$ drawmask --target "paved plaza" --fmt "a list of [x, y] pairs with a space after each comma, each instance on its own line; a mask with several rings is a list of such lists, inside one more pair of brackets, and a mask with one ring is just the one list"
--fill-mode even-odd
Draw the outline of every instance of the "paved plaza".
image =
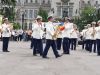
[[[36, 56], [36, 57], [32, 55], [32, 50], [30, 48], [30, 42], [10, 42], [9, 46], [9, 50], [12, 52], [8, 53], [4, 53], [1, 51], [2, 47], [2, 42], [0, 42], [0, 75], [100, 75], [100, 57], [96, 56], [96, 54], [94, 53], [90, 53], [80, 49], [82, 48], [80, 47], [78, 47], [77, 51], [71, 51], [71, 54], [69, 55], [64, 55], [60, 58], [58, 58], [56, 59], [53, 54], [51, 48], [49, 51], [48, 57], [50, 57], [50, 59], [44, 59], [39, 56]], [[62, 52], [63, 51], [60, 51], [60, 55]]]

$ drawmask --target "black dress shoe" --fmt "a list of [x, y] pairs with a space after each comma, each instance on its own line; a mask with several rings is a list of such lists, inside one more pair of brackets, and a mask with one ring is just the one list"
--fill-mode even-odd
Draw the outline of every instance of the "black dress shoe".
[[62, 56], [63, 55], [60, 55], [56, 56], [56, 58], [58, 58]]
[[5, 52], [9, 52], [11, 51], [7, 51]]
[[42, 58], [49, 59], [49, 57], [48, 57], [44, 57]]
[[5, 52], [11, 52], [9, 51], [2, 51]]
[[69, 53], [62, 53], [65, 54], [71, 54]]
[[35, 54], [33, 54], [33, 56], [38, 56]]

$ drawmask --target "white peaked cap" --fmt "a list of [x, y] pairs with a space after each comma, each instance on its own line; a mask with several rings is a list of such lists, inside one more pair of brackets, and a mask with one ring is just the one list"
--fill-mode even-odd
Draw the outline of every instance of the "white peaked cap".
[[92, 24], [96, 24], [96, 22], [92, 22]]
[[4, 20], [8, 20], [8, 18], [4, 18]]
[[36, 19], [41, 18], [42, 20], [42, 17], [38, 15]]
[[87, 27], [91, 27], [91, 24], [87, 24]]
[[49, 11], [48, 16], [47, 18], [52, 17], [50, 16], [54, 17], [54, 14], [50, 12]]

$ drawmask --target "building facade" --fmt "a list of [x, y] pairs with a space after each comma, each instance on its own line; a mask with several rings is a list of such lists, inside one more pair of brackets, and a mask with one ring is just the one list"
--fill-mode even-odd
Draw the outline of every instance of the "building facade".
[[[79, 16], [81, 12], [81, 11], [86, 5], [90, 5], [96, 8], [97, 9], [99, 9], [100, 7], [100, 0], [68, 0], [68, 1], [67, 3], [62, 0], [16, 0], [17, 3], [16, 4], [15, 11], [16, 9], [15, 13], [16, 11], [16, 22], [20, 23], [23, 29], [31, 29], [32, 27], [32, 23], [35, 18], [36, 18], [40, 7], [41, 7], [45, 10], [47, 11], [49, 16], [51, 15], [57, 18], [59, 18], [66, 17], [66, 16], [71, 18], [77, 16]], [[0, 5], [0, 9], [2, 7], [1, 3]], [[63, 0], [65, 1], [67, 1], [67, 0]]]
[[31, 29], [32, 27], [32, 23], [35, 18], [36, 18], [40, 7], [41, 7], [48, 12], [50, 11], [51, 7], [51, 1], [49, 0], [17, 0], [16, 9], [16, 22], [19, 22], [22, 26], [23, 29]]

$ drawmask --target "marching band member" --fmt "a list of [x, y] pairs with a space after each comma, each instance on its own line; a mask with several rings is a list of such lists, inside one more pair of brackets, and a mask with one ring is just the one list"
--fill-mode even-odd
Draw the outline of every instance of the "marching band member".
[[91, 26], [90, 31], [91, 35], [90, 40], [90, 52], [92, 52], [92, 47], [93, 49], [94, 54], [96, 51], [96, 32], [95, 25], [96, 27], [96, 22], [92, 22], [91, 24], [92, 28]]
[[57, 46], [57, 50], [61, 50], [62, 42], [62, 31], [64, 30], [64, 26], [61, 24], [57, 27], [59, 28], [59, 32], [57, 36], [56, 42]]
[[9, 52], [8, 49], [9, 39], [11, 36], [11, 31], [13, 28], [10, 24], [7, 17], [6, 19], [5, 17], [4, 22], [2, 25], [2, 31], [3, 43], [3, 50], [2, 48], [3, 52]]
[[57, 38], [56, 41], [57, 46], [57, 50], [61, 50], [62, 38], [62, 31], [59, 32], [61, 33], [59, 33]]
[[86, 35], [85, 34], [87, 30], [87, 26], [84, 26], [84, 28], [81, 33], [82, 37], [82, 42], [83, 40], [82, 47], [83, 51], [84, 50], [86, 46], [85, 47], [86, 43]]
[[[33, 31], [32, 29], [31, 40], [30, 50], [31, 49], [33, 49], [34, 45], [34, 40], [33, 36], [34, 38]], [[32, 26], [33, 27], [35, 23], [37, 23], [36, 19], [35, 21], [34, 19]]]
[[87, 24], [88, 29], [87, 30], [85, 33], [86, 39], [85, 37], [86, 41], [86, 50], [90, 52], [91, 52], [91, 47], [90, 49], [91, 45], [90, 47], [91, 41], [91, 34], [90, 27], [91, 29], [91, 24]]
[[54, 38], [55, 32], [54, 26], [53, 23], [53, 17], [51, 16], [49, 17], [48, 18], [48, 22], [46, 24], [46, 44], [43, 54], [43, 58], [48, 58], [47, 55], [48, 51], [50, 47], [51, 46], [53, 50], [54, 54], [56, 58], [60, 57], [60, 55], [58, 53], [56, 46], [56, 42]]
[[100, 56], [100, 19], [98, 22], [98, 27], [96, 27], [96, 37], [97, 41], [96, 39], [97, 45], [97, 55]]
[[38, 16], [36, 20], [38, 21], [35, 23], [33, 23], [32, 32], [33, 30], [32, 36], [34, 41], [31, 42], [34, 42], [33, 55], [36, 56], [37, 52], [37, 48], [39, 50], [40, 56], [42, 56], [43, 50], [42, 35], [43, 37], [43, 28], [42, 17], [40, 16]]
[[70, 49], [69, 51], [70, 47], [70, 35], [71, 31], [73, 28], [73, 23], [70, 23], [68, 18], [65, 17], [64, 20], [64, 24], [65, 28], [63, 32], [63, 54], [70, 54]]
[[73, 29], [72, 29], [70, 34], [71, 38], [70, 36], [71, 40], [71, 50], [76, 50], [76, 46], [79, 33], [79, 31], [77, 29], [77, 25], [74, 24], [73, 27]]

